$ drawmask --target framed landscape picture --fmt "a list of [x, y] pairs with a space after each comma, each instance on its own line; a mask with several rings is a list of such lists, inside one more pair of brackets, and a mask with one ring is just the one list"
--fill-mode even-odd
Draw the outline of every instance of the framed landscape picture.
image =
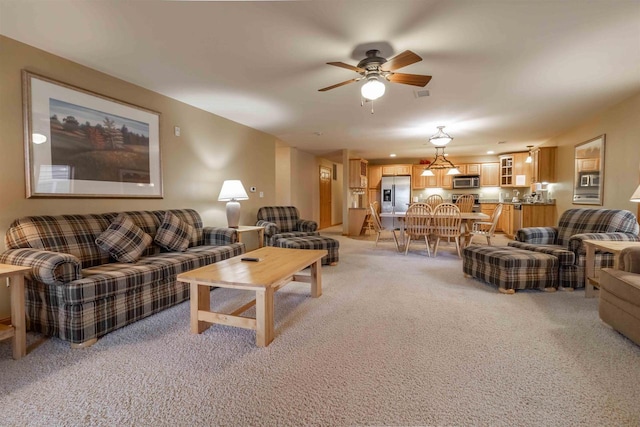
[[23, 70], [24, 141], [25, 145], [27, 197], [163, 198], [159, 136], [160, 117], [158, 113], [27, 72]]

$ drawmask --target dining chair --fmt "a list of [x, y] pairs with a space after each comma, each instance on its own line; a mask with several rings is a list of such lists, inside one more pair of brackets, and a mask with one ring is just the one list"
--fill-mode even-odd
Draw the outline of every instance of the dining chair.
[[495, 233], [495, 229], [502, 212], [503, 206], [504, 204], [500, 203], [496, 205], [489, 221], [478, 221], [473, 223], [472, 230], [470, 231], [471, 237], [469, 243], [472, 243], [475, 236], [482, 236], [486, 237], [488, 246], [491, 246], [491, 237], [493, 237]]
[[428, 255], [430, 258], [431, 254], [430, 247], [428, 238], [432, 231], [430, 226], [432, 213], [431, 207], [425, 203], [414, 203], [407, 210], [405, 218], [405, 231], [406, 235], [405, 250], [404, 254], [407, 254], [412, 239], [417, 239], [424, 238]]
[[434, 256], [437, 256], [437, 254], [439, 243], [442, 238], [448, 239], [453, 238], [455, 242], [458, 256], [461, 257], [460, 241], [461, 231], [461, 217], [459, 208], [455, 204], [447, 203], [442, 203], [436, 207], [432, 217], [433, 230], [436, 240], [434, 250]]
[[387, 229], [383, 227], [380, 218], [376, 209], [373, 203], [369, 207], [370, 214], [373, 222], [374, 231], [377, 233], [375, 243], [375, 247], [377, 247], [378, 242], [380, 239], [382, 232], [387, 231], [391, 232], [396, 246], [396, 250], [400, 251], [398, 240], [394, 229]]
[[[371, 209], [370, 208], [365, 217], [364, 226], [365, 232], [367, 235], [371, 231], [375, 231], [374, 222], [374, 220], [371, 213]], [[379, 202], [375, 201], [370, 204], [377, 213], [377, 207], [378, 203]]]
[[433, 194], [429, 196], [428, 196], [424, 203], [425, 203], [430, 206], [432, 211], [435, 210], [436, 206], [444, 202], [444, 200], [442, 196], [438, 194]]
[[474, 203], [475, 201], [474, 196], [470, 194], [460, 196], [457, 200], [455, 204], [459, 208], [460, 212], [472, 212]]

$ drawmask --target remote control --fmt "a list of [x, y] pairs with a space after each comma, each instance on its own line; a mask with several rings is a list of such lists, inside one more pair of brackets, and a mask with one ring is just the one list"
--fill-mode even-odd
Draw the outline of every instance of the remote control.
[[241, 261], [257, 262], [261, 260], [259, 258], [249, 257], [243, 257], [242, 259], [241, 257]]

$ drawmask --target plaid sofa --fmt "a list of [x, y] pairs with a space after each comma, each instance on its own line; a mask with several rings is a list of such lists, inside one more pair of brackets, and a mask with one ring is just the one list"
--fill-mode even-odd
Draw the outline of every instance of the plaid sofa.
[[[509, 242], [508, 246], [549, 254], [557, 257], [559, 261], [559, 281], [560, 287], [569, 288], [584, 288], [585, 276], [586, 252], [583, 240], [640, 241], [638, 234], [640, 228], [634, 214], [625, 210], [599, 209], [578, 209], [566, 210], [561, 216], [557, 227], [533, 227], [520, 229], [516, 232], [515, 241]], [[596, 253], [595, 262], [600, 268], [613, 266], [613, 255], [606, 253]]]
[[300, 215], [298, 209], [293, 206], [268, 206], [259, 208], [257, 215], [257, 220], [256, 226], [265, 226], [265, 241], [268, 246], [276, 246], [278, 239], [285, 238], [311, 236], [318, 236], [320, 232], [317, 232], [318, 224], [314, 221], [300, 219]]
[[[22, 217], [10, 225], [5, 237], [6, 251], [0, 255], [0, 263], [33, 267], [25, 282], [27, 322], [29, 329], [76, 344], [86, 343], [117, 329], [188, 299], [190, 287], [176, 281], [177, 274], [244, 253], [244, 245], [237, 242], [237, 233], [234, 229], [205, 227], [198, 213], [190, 208], [169, 211], [193, 227], [188, 247], [185, 252], [169, 252], [152, 243], [135, 263], [118, 263], [96, 244], [96, 239], [120, 213]], [[147, 234], [154, 238], [166, 211], [123, 212]]]

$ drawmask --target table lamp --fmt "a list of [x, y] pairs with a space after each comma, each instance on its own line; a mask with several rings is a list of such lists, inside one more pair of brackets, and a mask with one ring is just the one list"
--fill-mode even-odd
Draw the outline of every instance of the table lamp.
[[248, 200], [248, 196], [240, 180], [225, 180], [219, 195], [218, 201], [227, 201], [226, 210], [227, 219], [229, 228], [238, 228], [240, 213], [240, 204], [237, 200]]
[[640, 184], [636, 189], [634, 193], [632, 195], [630, 199], [631, 202], [635, 202], [640, 203]]

